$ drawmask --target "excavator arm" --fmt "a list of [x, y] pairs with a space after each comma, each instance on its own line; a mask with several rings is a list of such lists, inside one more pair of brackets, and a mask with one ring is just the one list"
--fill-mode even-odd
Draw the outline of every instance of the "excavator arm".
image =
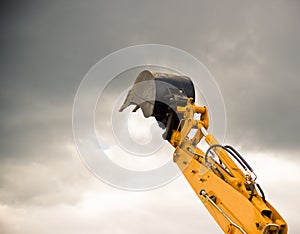
[[[187, 77], [161, 73], [155, 73], [145, 70], [140, 73], [120, 110], [121, 111], [130, 105], [136, 105], [133, 111], [141, 108], [146, 118], [151, 116], [155, 117], [161, 128], [165, 129], [163, 136], [175, 149], [173, 156], [173, 160], [178, 166], [189, 183], [199, 198], [223, 231], [229, 234], [241, 233], [254, 234], [286, 234], [288, 229], [287, 224], [277, 211], [266, 199], [263, 190], [256, 181], [257, 176], [254, 171], [244, 158], [233, 147], [226, 145], [220, 145], [213, 135], [208, 133], [209, 121], [208, 108], [204, 106], [196, 106], [194, 102], [195, 98], [195, 91], [192, 81]], [[198, 143], [203, 139], [208, 145], [208, 150], [205, 152], [198, 147]]]

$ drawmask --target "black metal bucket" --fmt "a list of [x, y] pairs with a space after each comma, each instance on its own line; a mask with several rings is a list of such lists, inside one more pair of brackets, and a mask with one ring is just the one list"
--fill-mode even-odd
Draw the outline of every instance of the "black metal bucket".
[[137, 77], [133, 86], [129, 92], [123, 104], [120, 109], [121, 112], [130, 105], [136, 105], [133, 111], [135, 111], [139, 108], [141, 108], [144, 115], [147, 118], [151, 116], [155, 117], [159, 124], [159, 126], [166, 130], [163, 136], [165, 140], [169, 140], [172, 134], [172, 130], [176, 130], [178, 128], [179, 118], [176, 113], [176, 106], [185, 106], [188, 98], [193, 98], [195, 101], [195, 91], [193, 83], [189, 77], [163, 73], [154, 73], [144, 69]]

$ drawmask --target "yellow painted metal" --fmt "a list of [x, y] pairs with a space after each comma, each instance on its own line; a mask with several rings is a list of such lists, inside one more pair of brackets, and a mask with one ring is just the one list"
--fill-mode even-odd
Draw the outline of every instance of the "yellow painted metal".
[[[251, 192], [246, 188], [251, 184], [255, 186], [255, 178], [252, 178], [251, 173], [247, 173], [243, 168], [239, 167], [236, 163], [227, 153], [224, 149], [214, 149], [214, 152], [222, 163], [211, 158], [205, 162], [205, 153], [196, 146], [204, 136], [209, 146], [219, 144], [213, 135], [209, 134], [205, 136], [201, 130], [203, 128], [208, 130], [209, 120], [208, 111], [207, 107], [203, 107], [195, 106], [190, 99], [185, 107], [178, 107], [177, 112], [183, 114], [183, 118], [180, 123], [182, 125], [181, 130], [173, 131], [170, 143], [176, 148], [173, 157], [174, 162], [178, 165], [187, 180], [201, 201], [224, 232], [225, 233], [244, 233], [255, 234], [262, 233], [271, 234], [275, 233], [286, 234], [288, 229], [286, 223], [274, 207], [264, 200], [258, 191], [254, 189], [254, 195], [250, 202], [249, 198]], [[191, 129], [197, 129], [195, 135], [188, 137]], [[195, 113], [200, 114], [200, 120], [193, 119]], [[205, 191], [201, 196], [200, 191]]]

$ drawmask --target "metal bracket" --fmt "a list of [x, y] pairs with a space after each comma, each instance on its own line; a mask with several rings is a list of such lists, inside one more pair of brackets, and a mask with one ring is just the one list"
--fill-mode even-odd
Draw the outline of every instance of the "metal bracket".
[[275, 234], [278, 234], [280, 229], [279, 225], [275, 224], [267, 224], [264, 228], [263, 232], [261, 233], [263, 234], [267, 234], [267, 232], [270, 226], [271, 227], [276, 227], [277, 229]]

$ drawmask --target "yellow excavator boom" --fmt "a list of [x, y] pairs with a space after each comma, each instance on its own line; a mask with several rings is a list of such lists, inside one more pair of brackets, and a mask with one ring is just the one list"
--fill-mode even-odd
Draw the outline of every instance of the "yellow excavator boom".
[[[223, 231], [229, 234], [241, 233], [246, 234], [286, 234], [288, 230], [287, 224], [277, 211], [266, 199], [263, 190], [256, 181], [257, 176], [254, 171], [244, 158], [232, 147], [228, 145], [222, 145], [217, 141], [213, 135], [207, 132], [209, 125], [209, 119], [208, 108], [204, 106], [196, 106], [194, 102], [195, 98], [195, 93], [192, 81], [187, 77], [161, 73], [155, 73], [145, 70], [139, 74], [120, 111], [132, 104], [136, 105], [135, 111], [139, 108], [141, 108], [145, 117], [154, 116], [161, 127], [166, 130], [163, 136], [175, 149], [173, 159], [199, 198]], [[197, 145], [204, 138], [209, 147], [207, 151], [203, 152]], [[199, 119], [194, 117], [198, 115]]]

